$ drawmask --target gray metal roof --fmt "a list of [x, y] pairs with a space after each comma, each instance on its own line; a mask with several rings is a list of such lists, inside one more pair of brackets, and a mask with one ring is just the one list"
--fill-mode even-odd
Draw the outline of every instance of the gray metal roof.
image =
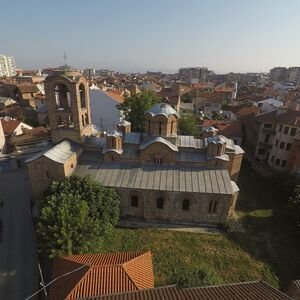
[[217, 135], [215, 136], [210, 137], [206, 140], [208, 140], [208, 143], [221, 144], [225, 144], [227, 149], [234, 150], [235, 152], [235, 145], [232, 139], [228, 139], [228, 138], [222, 135]]
[[193, 148], [202, 149], [206, 148], [206, 139], [197, 139], [192, 136], [177, 135], [176, 144], [178, 147], [185, 148]]
[[80, 145], [76, 143], [69, 140], [64, 140], [50, 149], [44, 152], [38, 154], [34, 156], [27, 160], [26, 161], [26, 162], [30, 162], [35, 160], [41, 157], [42, 156], [44, 156], [55, 162], [63, 164], [68, 161], [71, 156], [76, 153], [80, 151], [81, 147]]
[[114, 136], [114, 137], [123, 136], [122, 132], [116, 131], [118, 130], [114, 130], [106, 135], [109, 137]]
[[207, 193], [214, 194], [233, 194], [234, 190], [227, 170], [214, 169], [210, 170], [206, 170], [202, 168], [190, 167], [185, 167], [154, 165], [140, 165], [130, 164], [93, 162], [95, 163], [81, 163], [76, 166], [74, 173], [81, 176], [89, 176], [94, 180], [108, 187], [148, 190], [155, 190], [175, 192]]
[[175, 116], [179, 117], [177, 111], [174, 109], [169, 104], [165, 103], [158, 103], [149, 110], [148, 110], [144, 113], [149, 113], [153, 116], [162, 115], [166, 116], [167, 118], [171, 115], [175, 115]]
[[162, 143], [166, 145], [172, 150], [177, 152], [179, 151], [177, 146], [173, 144], [167, 140], [161, 137], [156, 137], [152, 139], [141, 144], [139, 148], [139, 150], [142, 150], [146, 148], [150, 145], [156, 143]]
[[141, 142], [141, 133], [135, 132], [130, 132], [132, 133], [127, 133], [125, 134], [124, 143], [127, 144], [140, 144]]

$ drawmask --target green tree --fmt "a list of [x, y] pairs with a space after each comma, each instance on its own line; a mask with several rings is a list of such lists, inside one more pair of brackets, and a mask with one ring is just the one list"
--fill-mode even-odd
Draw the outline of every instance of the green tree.
[[41, 202], [41, 207], [37, 227], [37, 232], [39, 248], [40, 252], [47, 255], [50, 258], [60, 255], [68, 255], [72, 254], [99, 251], [104, 237], [110, 233], [118, 221], [120, 212], [120, 203], [118, 193], [113, 189], [104, 187], [87, 177], [70, 176], [61, 182], [54, 182], [50, 185], [45, 198]]
[[291, 208], [294, 211], [296, 218], [298, 226], [300, 223], [300, 185], [297, 185], [295, 188], [294, 195], [289, 198], [289, 204]]
[[160, 97], [158, 97], [156, 93], [149, 91], [143, 91], [139, 94], [130, 96], [126, 96], [124, 102], [118, 105], [117, 104], [117, 108], [122, 111], [125, 115], [125, 119], [131, 123], [132, 129], [133, 131], [142, 132], [144, 131], [144, 115], [145, 111], [149, 109], [154, 105], [160, 101]]
[[195, 117], [191, 116], [182, 116], [182, 117], [178, 119], [178, 124], [177, 129], [178, 127], [178, 133], [182, 135], [191, 135], [193, 136], [197, 135], [198, 132], [197, 127], [197, 121]]

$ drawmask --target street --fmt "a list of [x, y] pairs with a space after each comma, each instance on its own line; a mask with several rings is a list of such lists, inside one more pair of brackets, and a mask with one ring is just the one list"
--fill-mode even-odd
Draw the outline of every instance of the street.
[[0, 201], [2, 200], [4, 204], [0, 209], [0, 215], [3, 220], [3, 227], [0, 245], [0, 299], [15, 300], [23, 299], [38, 290], [38, 278], [37, 257], [36, 246], [30, 208], [30, 200], [31, 196], [30, 183], [27, 173], [25, 169], [20, 169], [16, 171], [0, 173]]

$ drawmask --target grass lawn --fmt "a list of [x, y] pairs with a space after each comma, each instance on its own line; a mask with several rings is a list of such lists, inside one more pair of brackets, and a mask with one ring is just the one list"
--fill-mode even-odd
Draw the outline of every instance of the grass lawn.
[[240, 192], [237, 208], [246, 229], [244, 233], [210, 234], [187, 233], [150, 229], [117, 229], [111, 237], [105, 242], [104, 252], [119, 251], [128, 251], [151, 250], [153, 254], [156, 285], [164, 285], [178, 282], [183, 285], [196, 285], [215, 284], [256, 280], [262, 279], [276, 287], [284, 290], [292, 279], [300, 278], [300, 235], [296, 230], [294, 221], [287, 208], [285, 202], [288, 196], [278, 190], [275, 186], [251, 171], [248, 166], [244, 163], [240, 176], [239, 182]]

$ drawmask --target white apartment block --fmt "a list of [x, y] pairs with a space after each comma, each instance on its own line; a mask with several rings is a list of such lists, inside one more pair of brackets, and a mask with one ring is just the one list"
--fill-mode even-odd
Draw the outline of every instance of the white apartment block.
[[16, 74], [16, 67], [14, 58], [12, 56], [0, 55], [0, 77], [6, 76], [8, 77], [15, 76]]

